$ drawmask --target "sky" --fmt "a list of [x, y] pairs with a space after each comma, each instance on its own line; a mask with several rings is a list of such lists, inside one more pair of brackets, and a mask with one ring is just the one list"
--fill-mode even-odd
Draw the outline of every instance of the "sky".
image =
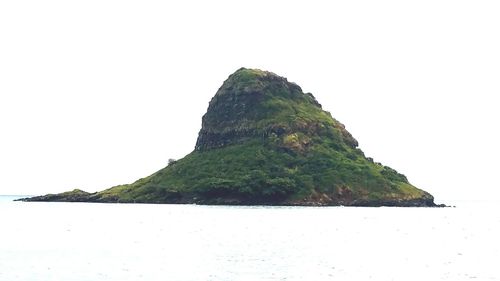
[[500, 93], [500, 4], [496, 1], [399, 1], [146, 1], [102, 0], [72, 1], [41, 0], [0, 1], [0, 194], [38, 195], [80, 188], [91, 192], [134, 181], [166, 166], [169, 158], [179, 159], [193, 150], [203, 115], [211, 98], [226, 78], [240, 67], [257, 68], [274, 72], [301, 86], [305, 92], [312, 92], [321, 104], [354, 135], [366, 155], [405, 174], [414, 185], [433, 194], [439, 203], [457, 199], [491, 199], [500, 196], [498, 169], [500, 135], [497, 123], [500, 118], [498, 97]]

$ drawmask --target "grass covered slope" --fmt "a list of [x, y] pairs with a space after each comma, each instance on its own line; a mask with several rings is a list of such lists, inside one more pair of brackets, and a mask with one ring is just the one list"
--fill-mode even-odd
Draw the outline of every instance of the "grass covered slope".
[[79, 190], [67, 193], [31, 198], [30, 201], [72, 201], [225, 204], [321, 205], [396, 206], [434, 206], [433, 196], [411, 185], [405, 176], [392, 169], [365, 157], [358, 144], [345, 127], [321, 107], [312, 94], [302, 92], [300, 87], [270, 72], [241, 68], [226, 80], [211, 101], [207, 112], [203, 117], [202, 125], [195, 149], [192, 153], [149, 176], [131, 184], [118, 186], [96, 193], [86, 193]]

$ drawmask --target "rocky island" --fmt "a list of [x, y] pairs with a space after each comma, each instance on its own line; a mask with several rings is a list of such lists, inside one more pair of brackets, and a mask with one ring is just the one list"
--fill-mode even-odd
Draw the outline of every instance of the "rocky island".
[[408, 206], [435, 207], [433, 196], [409, 183], [404, 175], [365, 156], [354, 137], [346, 130], [344, 125], [332, 117], [310, 93], [304, 93], [300, 87], [273, 73], [254, 69], [241, 68], [229, 76], [211, 100], [207, 111], [202, 120], [202, 126], [193, 152], [151, 175], [130, 184], [116, 186], [100, 192], [90, 193], [80, 190], [21, 199], [25, 201], [98, 202], [129, 203], [158, 203], [252, 205], [357, 206]]

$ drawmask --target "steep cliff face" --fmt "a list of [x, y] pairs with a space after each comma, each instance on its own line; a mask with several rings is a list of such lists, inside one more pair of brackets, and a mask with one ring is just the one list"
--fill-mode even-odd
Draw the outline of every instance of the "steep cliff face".
[[195, 149], [192, 153], [150, 176], [128, 185], [117, 186], [98, 193], [73, 192], [32, 198], [31, 201], [73, 201], [226, 204], [324, 205], [387, 206], [434, 206], [433, 196], [411, 185], [405, 176], [392, 169], [365, 157], [357, 142], [341, 123], [324, 110], [312, 94], [303, 92], [299, 86], [273, 73], [259, 70], [241, 68], [227, 79], [210, 102], [208, 110], [204, 116]]
[[330, 114], [324, 110], [311, 93], [304, 94], [299, 86], [289, 82], [284, 78], [270, 72], [241, 68], [227, 79], [211, 101], [207, 113], [203, 116], [201, 128], [195, 150], [200, 151], [223, 147], [231, 144], [242, 143], [251, 139], [260, 138], [280, 137], [300, 133], [317, 136], [323, 133], [330, 132], [341, 137], [338, 141], [354, 148], [358, 146], [357, 141], [347, 132], [342, 124], [332, 118]]

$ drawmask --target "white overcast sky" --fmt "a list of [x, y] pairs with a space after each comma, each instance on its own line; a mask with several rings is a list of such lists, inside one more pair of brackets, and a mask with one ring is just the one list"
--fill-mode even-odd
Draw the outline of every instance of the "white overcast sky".
[[41, 194], [78, 188], [94, 191], [129, 182], [148, 175], [165, 166], [169, 158], [180, 158], [192, 151], [209, 101], [227, 76], [242, 66], [267, 70], [286, 77], [314, 95], [358, 140], [365, 154], [406, 174], [413, 184], [432, 193], [439, 202], [463, 198], [493, 198], [500, 195], [499, 172], [500, 148], [499, 120], [500, 68], [500, 1], [414, 1], [171, 1], [47, 0], [43, 1], [7, 0], [0, 2], [0, 194]]

